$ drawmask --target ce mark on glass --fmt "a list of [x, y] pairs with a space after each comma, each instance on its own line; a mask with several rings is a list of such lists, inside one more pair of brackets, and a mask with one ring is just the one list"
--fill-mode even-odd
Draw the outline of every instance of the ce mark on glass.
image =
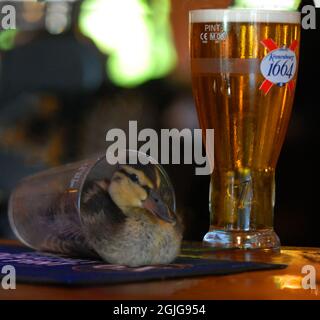
[[200, 39], [202, 42], [203, 43], [207, 43], [208, 41], [208, 33], [206, 32], [202, 32], [200, 35]]

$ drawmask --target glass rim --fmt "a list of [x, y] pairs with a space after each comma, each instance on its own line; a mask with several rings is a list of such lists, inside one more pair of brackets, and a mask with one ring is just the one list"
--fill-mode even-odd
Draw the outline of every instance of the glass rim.
[[249, 22], [272, 23], [282, 23], [301, 24], [301, 14], [299, 11], [289, 10], [277, 10], [279, 9], [272, 10], [268, 9], [248, 8], [238, 8], [216, 9], [204, 8], [202, 9], [195, 9], [189, 11], [189, 22], [192, 23], [220, 22]]

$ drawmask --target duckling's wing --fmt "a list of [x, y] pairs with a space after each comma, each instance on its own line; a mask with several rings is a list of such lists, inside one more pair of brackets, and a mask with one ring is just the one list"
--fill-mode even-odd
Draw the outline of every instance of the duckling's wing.
[[51, 206], [39, 217], [38, 224], [46, 230], [46, 234], [41, 237], [39, 241], [39, 249], [46, 251], [70, 254], [80, 256], [92, 257], [94, 253], [91, 247], [87, 241], [78, 217], [73, 213], [75, 209], [70, 207], [74, 204], [70, 200], [68, 192], [60, 195], [53, 201]]

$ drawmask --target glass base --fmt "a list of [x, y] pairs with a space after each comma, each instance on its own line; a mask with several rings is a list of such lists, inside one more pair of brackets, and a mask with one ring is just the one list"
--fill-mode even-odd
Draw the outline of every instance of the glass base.
[[271, 229], [258, 230], [250, 231], [238, 231], [236, 230], [230, 231], [222, 229], [211, 229], [205, 236], [203, 240], [204, 245], [217, 248], [234, 249], [265, 249], [280, 250], [280, 241], [276, 233]]

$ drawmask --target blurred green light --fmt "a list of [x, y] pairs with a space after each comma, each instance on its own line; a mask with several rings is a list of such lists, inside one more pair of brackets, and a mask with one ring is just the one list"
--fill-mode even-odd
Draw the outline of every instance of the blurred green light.
[[0, 31], [0, 50], [9, 50], [13, 48], [14, 46], [14, 42], [17, 32], [17, 30], [13, 29], [9, 29], [11, 30], [6, 30]]
[[275, 9], [290, 10], [297, 10], [300, 4], [301, 0], [235, 0], [235, 2], [234, 7], [245, 8], [251, 8], [268, 9], [272, 9], [277, 10]]
[[81, 32], [92, 39], [100, 50], [104, 53], [109, 55], [107, 66], [107, 71], [112, 81], [118, 85], [123, 86], [134, 86], [142, 83], [148, 80], [166, 75], [174, 67], [176, 60], [175, 50], [171, 39], [169, 15], [170, 7], [169, 0], [155, 0], [154, 3], [161, 3], [161, 9], [151, 5], [142, 0], [85, 0], [82, 5], [79, 22]]

